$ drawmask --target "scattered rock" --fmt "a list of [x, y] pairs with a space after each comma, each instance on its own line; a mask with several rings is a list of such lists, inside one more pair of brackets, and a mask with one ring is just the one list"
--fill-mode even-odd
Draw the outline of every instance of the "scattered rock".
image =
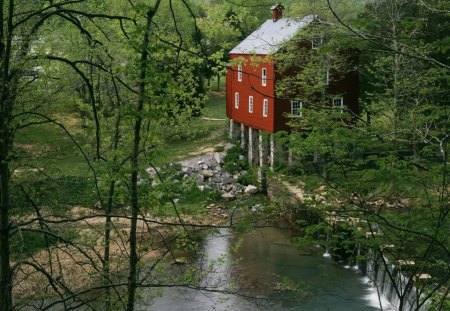
[[255, 194], [258, 190], [258, 188], [257, 187], [252, 185], [248, 185], [245, 190], [244, 192], [247, 194]]
[[321, 186], [314, 191], [317, 193], [323, 193], [325, 191], [326, 187], [325, 186]]
[[203, 185], [199, 185], [198, 188], [202, 193], [205, 189], [205, 186]]
[[239, 155], [239, 160], [242, 160], [240, 161], [244, 160], [244, 156], [243, 155]]
[[151, 186], [154, 187], [158, 186], [160, 183], [160, 181], [155, 179], [155, 180], [152, 181]]
[[251, 207], [251, 212], [256, 212], [260, 210], [262, 210], [265, 208], [260, 204], [256, 204]]
[[223, 189], [227, 192], [230, 192], [234, 190], [234, 189], [233, 185], [228, 185]]
[[178, 257], [180, 258], [175, 258], [174, 263], [172, 264], [177, 265], [184, 265], [188, 263], [188, 260], [184, 257]]
[[182, 172], [188, 175], [190, 175], [194, 172], [194, 168], [192, 167], [191, 167], [187, 166], [189, 167], [184, 167], [182, 168]]

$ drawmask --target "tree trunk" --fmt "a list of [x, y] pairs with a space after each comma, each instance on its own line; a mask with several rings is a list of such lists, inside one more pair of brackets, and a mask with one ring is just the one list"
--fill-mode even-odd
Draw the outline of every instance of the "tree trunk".
[[7, 160], [8, 148], [8, 141], [6, 136], [8, 135], [5, 130], [4, 119], [5, 118], [1, 117], [0, 123], [0, 184], [1, 182], [0, 189], [0, 311], [8, 311], [12, 310], [12, 299], [11, 295], [12, 287], [12, 280], [9, 253], [9, 209], [10, 205], [9, 198], [9, 168]]
[[137, 220], [139, 208], [137, 182], [139, 163], [138, 164], [139, 149], [141, 137], [142, 115], [141, 115], [146, 97], [146, 72], [149, 55], [148, 50], [153, 18], [158, 10], [161, 0], [157, 0], [155, 6], [147, 12], [147, 23], [142, 44], [142, 48], [140, 66], [138, 103], [136, 109], [136, 120], [134, 126], [134, 135], [131, 159], [131, 184], [130, 188], [131, 200], [131, 211], [130, 246], [129, 270], [128, 284], [128, 294], [127, 311], [134, 311], [135, 300], [137, 285], [137, 266], [138, 262], [137, 249]]
[[[9, 239], [10, 228], [9, 227], [9, 211], [10, 207], [9, 188], [9, 169], [8, 156], [10, 144], [10, 133], [8, 129], [8, 121], [10, 120], [14, 102], [14, 96], [12, 96], [10, 81], [10, 70], [9, 70], [12, 45], [12, 36], [14, 9], [14, 2], [10, 1], [8, 5], [7, 17], [4, 16], [4, 1], [0, 1], [0, 16], [4, 19], [0, 23], [0, 59], [1, 71], [0, 118], [0, 311], [8, 311], [12, 310], [12, 271], [10, 266]], [[7, 18], [7, 29], [4, 28], [4, 22]]]
[[220, 74], [218, 74], [217, 77], [217, 91], [220, 91]]
[[109, 286], [110, 284], [110, 239], [112, 224], [111, 217], [113, 198], [114, 193], [115, 189], [115, 182], [114, 180], [110, 182], [109, 190], [108, 199], [107, 205], [105, 209], [106, 219], [105, 218], [104, 243], [103, 270], [103, 274], [105, 289], [105, 311], [109, 311], [111, 308], [111, 290]]

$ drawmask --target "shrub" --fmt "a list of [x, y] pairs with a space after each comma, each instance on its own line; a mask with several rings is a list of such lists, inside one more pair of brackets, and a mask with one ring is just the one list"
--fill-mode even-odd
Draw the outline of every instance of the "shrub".
[[[224, 169], [229, 172], [232, 173], [238, 172], [242, 170], [248, 170], [248, 163], [247, 158], [243, 155], [242, 151], [239, 146], [234, 146], [227, 151], [227, 154], [224, 159]], [[240, 156], [243, 156], [242, 159], [240, 159]]]
[[251, 173], [247, 173], [240, 176], [239, 177], [237, 181], [241, 184], [246, 186], [250, 184], [253, 185], [257, 185], [257, 177], [255, 173], [253, 172], [249, 172]]

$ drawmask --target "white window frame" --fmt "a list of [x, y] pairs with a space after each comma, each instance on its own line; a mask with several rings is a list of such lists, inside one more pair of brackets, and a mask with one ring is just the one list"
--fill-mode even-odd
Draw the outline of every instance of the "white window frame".
[[248, 112], [251, 113], [253, 113], [254, 100], [253, 96], [249, 96], [248, 108]]
[[242, 65], [238, 65], [238, 70], [237, 68], [238, 76], [238, 81], [241, 82], [242, 80]]
[[[323, 43], [323, 36], [319, 36], [321, 37], [313, 37], [311, 41], [311, 48], [314, 49], [318, 49]], [[318, 40], [319, 39], [321, 40]]]
[[262, 86], [266, 86], [267, 84], [267, 70], [266, 68], [262, 68]]
[[269, 104], [268, 106], [269, 102], [268, 99], [264, 99], [263, 102], [263, 117], [268, 117], [268, 113], [269, 107], [268, 108]]
[[[340, 109], [340, 113], [343, 113], [344, 102], [343, 97], [336, 97], [332, 98], [332, 103], [333, 111], [334, 109], [339, 107]], [[341, 101], [340, 102], [340, 105], [338, 105], [334, 102], [337, 100]]]
[[235, 92], [235, 109], [239, 109], [239, 93], [237, 92]]
[[[297, 117], [302, 117], [303, 115], [303, 102], [299, 100], [291, 100], [291, 112], [292, 116]], [[299, 106], [297, 107], [294, 106], [297, 104], [299, 104]], [[294, 112], [297, 111], [297, 113]]]

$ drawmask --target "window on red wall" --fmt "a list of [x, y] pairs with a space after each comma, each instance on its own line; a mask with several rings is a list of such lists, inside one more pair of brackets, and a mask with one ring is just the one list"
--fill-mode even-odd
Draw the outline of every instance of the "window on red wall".
[[319, 37], [313, 37], [311, 41], [311, 48], [314, 49], [318, 49], [323, 43], [323, 37], [321, 36]]
[[291, 113], [293, 116], [302, 117], [303, 115], [303, 104], [301, 101], [297, 100], [292, 100], [291, 103]]
[[239, 107], [239, 94], [237, 91], [235, 94], [235, 108], [238, 109]]
[[343, 98], [341, 97], [336, 97], [332, 99], [332, 107], [341, 113], [343, 113], [343, 106], [344, 108]]
[[249, 96], [249, 98], [248, 109], [249, 113], [253, 113], [253, 96]]
[[238, 81], [242, 81], [242, 67], [240, 64], [238, 67]]
[[262, 68], [262, 86], [266, 86], [267, 84], [267, 70], [266, 68]]
[[268, 99], [264, 99], [263, 102], [263, 117], [268, 117]]

